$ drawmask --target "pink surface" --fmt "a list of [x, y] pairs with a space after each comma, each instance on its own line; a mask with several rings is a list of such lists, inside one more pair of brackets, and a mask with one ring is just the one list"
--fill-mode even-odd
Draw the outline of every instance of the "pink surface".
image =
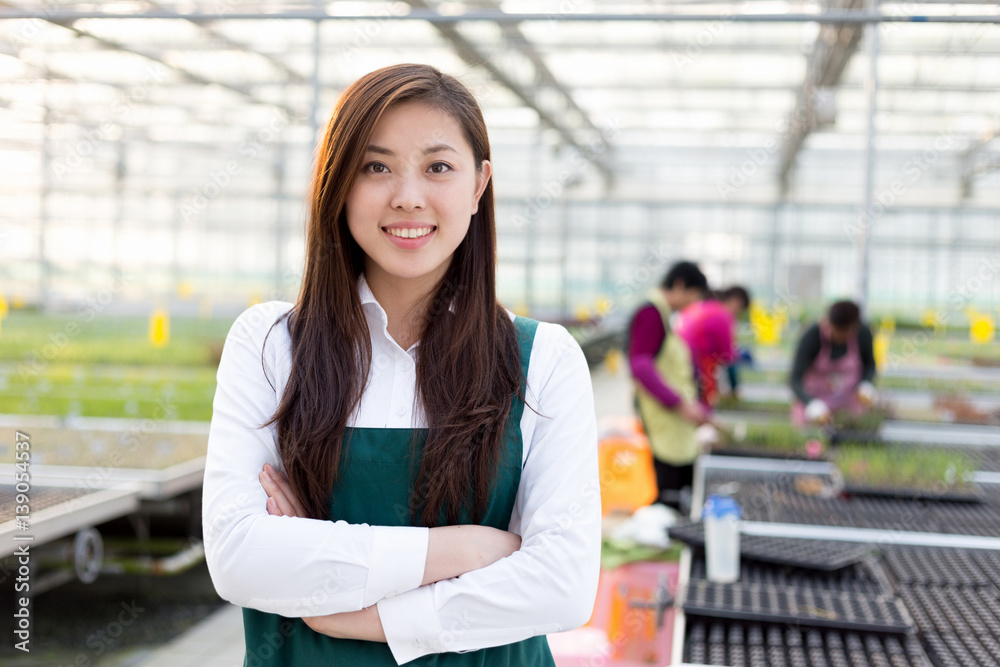
[[675, 596], [679, 569], [678, 563], [650, 562], [637, 562], [624, 565], [613, 570], [602, 570], [594, 611], [589, 624], [572, 631], [547, 635], [557, 667], [632, 667], [669, 664], [674, 620], [674, 612], [672, 606], [664, 613], [662, 626], [657, 630], [654, 610], [628, 606], [628, 602], [653, 600], [661, 576], [665, 576], [670, 594]]

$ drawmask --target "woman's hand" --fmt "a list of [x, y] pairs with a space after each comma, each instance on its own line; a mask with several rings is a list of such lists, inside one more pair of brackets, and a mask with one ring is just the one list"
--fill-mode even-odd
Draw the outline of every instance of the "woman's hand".
[[[456, 577], [471, 571], [485, 567], [517, 551], [521, 545], [521, 537], [515, 533], [481, 525], [456, 525], [430, 528], [427, 555], [422, 585]], [[335, 613], [323, 616], [303, 617], [303, 621], [314, 631], [333, 637], [387, 642], [375, 604], [359, 611]], [[268, 497], [266, 507], [269, 515], [299, 517], [306, 517], [306, 513], [297, 499], [285, 474], [276, 470], [270, 464], [265, 464], [258, 478]]]
[[700, 426], [708, 421], [708, 416], [704, 408], [695, 400], [691, 401], [685, 401], [677, 406], [677, 410], [680, 416], [695, 425]]
[[[346, 612], [301, 618], [314, 631], [333, 637], [385, 642], [386, 640], [376, 606], [372, 606], [355, 612]], [[268, 496], [267, 511], [270, 515], [306, 518], [306, 514], [292, 490], [286, 475], [275, 469], [269, 464], [265, 464], [258, 478]]]
[[485, 567], [519, 550], [521, 545], [521, 537], [515, 533], [487, 526], [475, 525], [455, 525], [430, 528], [424, 575], [421, 585], [428, 584], [462, 575], [467, 572]]
[[359, 611], [339, 613], [313, 617], [303, 617], [302, 619], [313, 631], [335, 638], [355, 639], [367, 641], [387, 642], [376, 605], [374, 604]]
[[266, 507], [268, 514], [273, 515], [307, 518], [306, 513], [297, 499], [285, 474], [275, 469], [269, 464], [265, 464], [263, 470], [259, 476], [259, 480], [268, 496]]

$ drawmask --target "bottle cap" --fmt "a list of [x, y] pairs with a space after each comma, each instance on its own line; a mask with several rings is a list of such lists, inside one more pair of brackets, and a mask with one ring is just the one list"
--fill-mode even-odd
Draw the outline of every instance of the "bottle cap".
[[742, 515], [740, 506], [734, 499], [728, 496], [716, 495], [711, 495], [704, 504], [702, 518], [705, 519], [710, 516], [716, 519], [731, 516], [740, 519]]

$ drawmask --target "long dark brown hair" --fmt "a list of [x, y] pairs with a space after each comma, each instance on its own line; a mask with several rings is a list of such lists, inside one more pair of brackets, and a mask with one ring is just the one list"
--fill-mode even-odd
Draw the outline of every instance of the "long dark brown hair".
[[[479, 171], [491, 154], [483, 115], [474, 97], [457, 79], [427, 65], [405, 64], [380, 69], [358, 79], [339, 99], [316, 151], [315, 169], [310, 188], [304, 275], [295, 307], [288, 313], [292, 352], [292, 368], [278, 408], [266, 425], [277, 422], [279, 451], [293, 489], [310, 518], [329, 519], [329, 503], [337, 476], [348, 419], [359, 403], [371, 370], [372, 354], [369, 329], [355, 284], [363, 268], [364, 253], [349, 232], [344, 205], [360, 169], [368, 142], [383, 112], [404, 102], [429, 102], [460, 124]], [[496, 233], [492, 181], [482, 195], [466, 236], [455, 252], [446, 272], [427, 300], [416, 368], [417, 400], [422, 402], [429, 429], [410, 503], [410, 524], [434, 527], [444, 509], [447, 524], [456, 523], [463, 509], [471, 509], [477, 522], [486, 508], [497, 468], [513, 396], [519, 395], [520, 370], [515, 327], [495, 295]], [[472, 508], [468, 508], [470, 484], [473, 492]]]

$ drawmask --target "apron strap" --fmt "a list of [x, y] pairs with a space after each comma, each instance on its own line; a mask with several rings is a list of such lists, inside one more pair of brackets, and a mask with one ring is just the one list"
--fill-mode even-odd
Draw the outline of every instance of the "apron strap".
[[[520, 383], [520, 394], [525, 396], [526, 388], [526, 380], [534, 337], [539, 321], [521, 316], [515, 316], [514, 323], [517, 335], [520, 361], [521, 376]], [[519, 428], [524, 408], [524, 403], [516, 394], [512, 400], [509, 424], [511, 428]]]

